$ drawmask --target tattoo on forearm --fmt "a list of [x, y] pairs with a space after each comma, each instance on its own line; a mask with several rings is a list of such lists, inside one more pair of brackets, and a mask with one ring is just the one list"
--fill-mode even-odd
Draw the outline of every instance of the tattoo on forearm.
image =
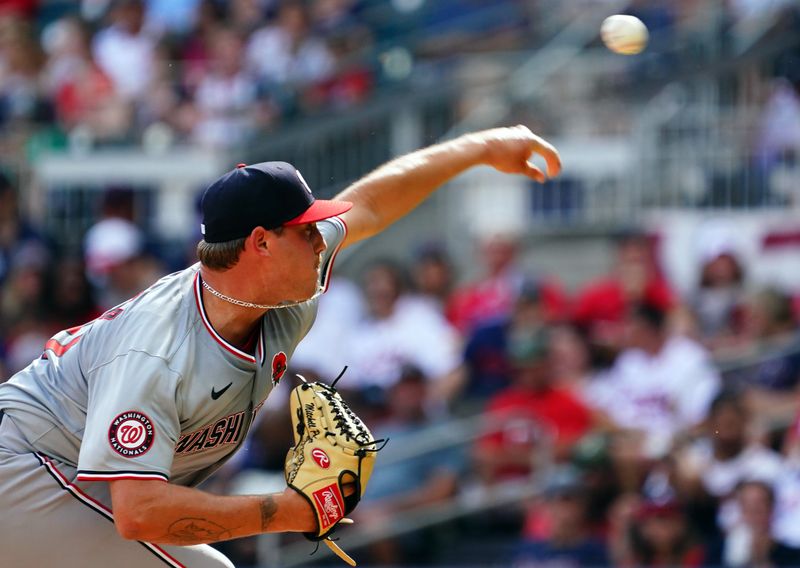
[[233, 538], [230, 530], [206, 519], [196, 518], [183, 518], [171, 524], [168, 530], [168, 536], [173, 543], [182, 545], [203, 544]]
[[261, 510], [261, 515], [262, 531], [266, 531], [268, 528], [277, 510], [277, 506], [273, 497], [268, 495], [262, 499], [260, 504]]

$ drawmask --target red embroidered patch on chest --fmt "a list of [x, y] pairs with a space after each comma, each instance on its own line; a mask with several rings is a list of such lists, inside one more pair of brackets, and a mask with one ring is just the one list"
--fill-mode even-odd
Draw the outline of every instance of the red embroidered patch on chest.
[[287, 369], [287, 357], [285, 353], [281, 351], [274, 355], [272, 362], [272, 379], [273, 385], [277, 385]]

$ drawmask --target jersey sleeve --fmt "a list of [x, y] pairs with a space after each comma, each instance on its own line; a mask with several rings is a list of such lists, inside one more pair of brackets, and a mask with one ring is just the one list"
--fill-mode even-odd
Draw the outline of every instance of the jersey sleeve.
[[326, 250], [323, 252], [320, 273], [320, 282], [323, 292], [327, 290], [329, 283], [334, 261], [347, 235], [347, 229], [346, 225], [342, 219], [338, 217], [334, 217], [317, 222], [317, 227], [324, 238], [326, 243]]
[[180, 427], [176, 398], [176, 391], [180, 376], [169, 368], [163, 359], [145, 353], [131, 351], [88, 373], [88, 398], [86, 422], [78, 462], [78, 481], [99, 481], [121, 479], [145, 479], [168, 480]]

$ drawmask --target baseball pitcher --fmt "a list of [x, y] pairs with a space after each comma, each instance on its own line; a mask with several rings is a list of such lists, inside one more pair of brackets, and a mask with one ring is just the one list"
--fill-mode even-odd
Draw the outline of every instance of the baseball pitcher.
[[377, 233], [408, 212], [441, 185], [472, 166], [483, 165], [544, 181], [546, 175], [528, 161], [534, 153], [544, 156], [549, 177], [561, 171], [556, 149], [521, 125], [474, 133], [400, 157], [372, 172], [329, 201], [315, 199], [299, 172], [284, 162], [240, 165], [207, 187], [202, 200], [202, 240], [198, 245], [199, 263], [167, 277], [93, 321], [62, 331], [45, 343], [41, 356], [0, 386], [0, 557], [4, 567], [58, 566], [62, 568], [231, 567], [231, 562], [206, 544], [266, 532], [293, 531], [324, 540], [355, 506], [366, 486], [378, 444], [330, 385], [299, 385], [291, 398], [296, 444], [287, 457], [287, 489], [279, 494], [222, 497], [194, 488], [230, 458], [241, 445], [259, 409], [273, 388], [280, 388], [293, 352], [314, 321], [318, 295], [324, 292], [338, 250]]

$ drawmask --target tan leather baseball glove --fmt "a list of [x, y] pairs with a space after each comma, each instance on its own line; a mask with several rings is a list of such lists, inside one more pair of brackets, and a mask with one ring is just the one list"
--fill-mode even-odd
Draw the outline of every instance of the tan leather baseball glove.
[[375, 440], [363, 421], [350, 409], [336, 390], [335, 385], [344, 372], [330, 385], [319, 382], [304, 382], [293, 389], [290, 398], [290, 406], [295, 445], [288, 452], [285, 464], [286, 484], [306, 498], [316, 514], [318, 528], [315, 533], [303, 533], [311, 540], [324, 542], [341, 558], [355, 567], [355, 562], [329, 538], [338, 524], [350, 522], [344, 517], [354, 510], [365, 490], [372, 472], [380, 440]]

